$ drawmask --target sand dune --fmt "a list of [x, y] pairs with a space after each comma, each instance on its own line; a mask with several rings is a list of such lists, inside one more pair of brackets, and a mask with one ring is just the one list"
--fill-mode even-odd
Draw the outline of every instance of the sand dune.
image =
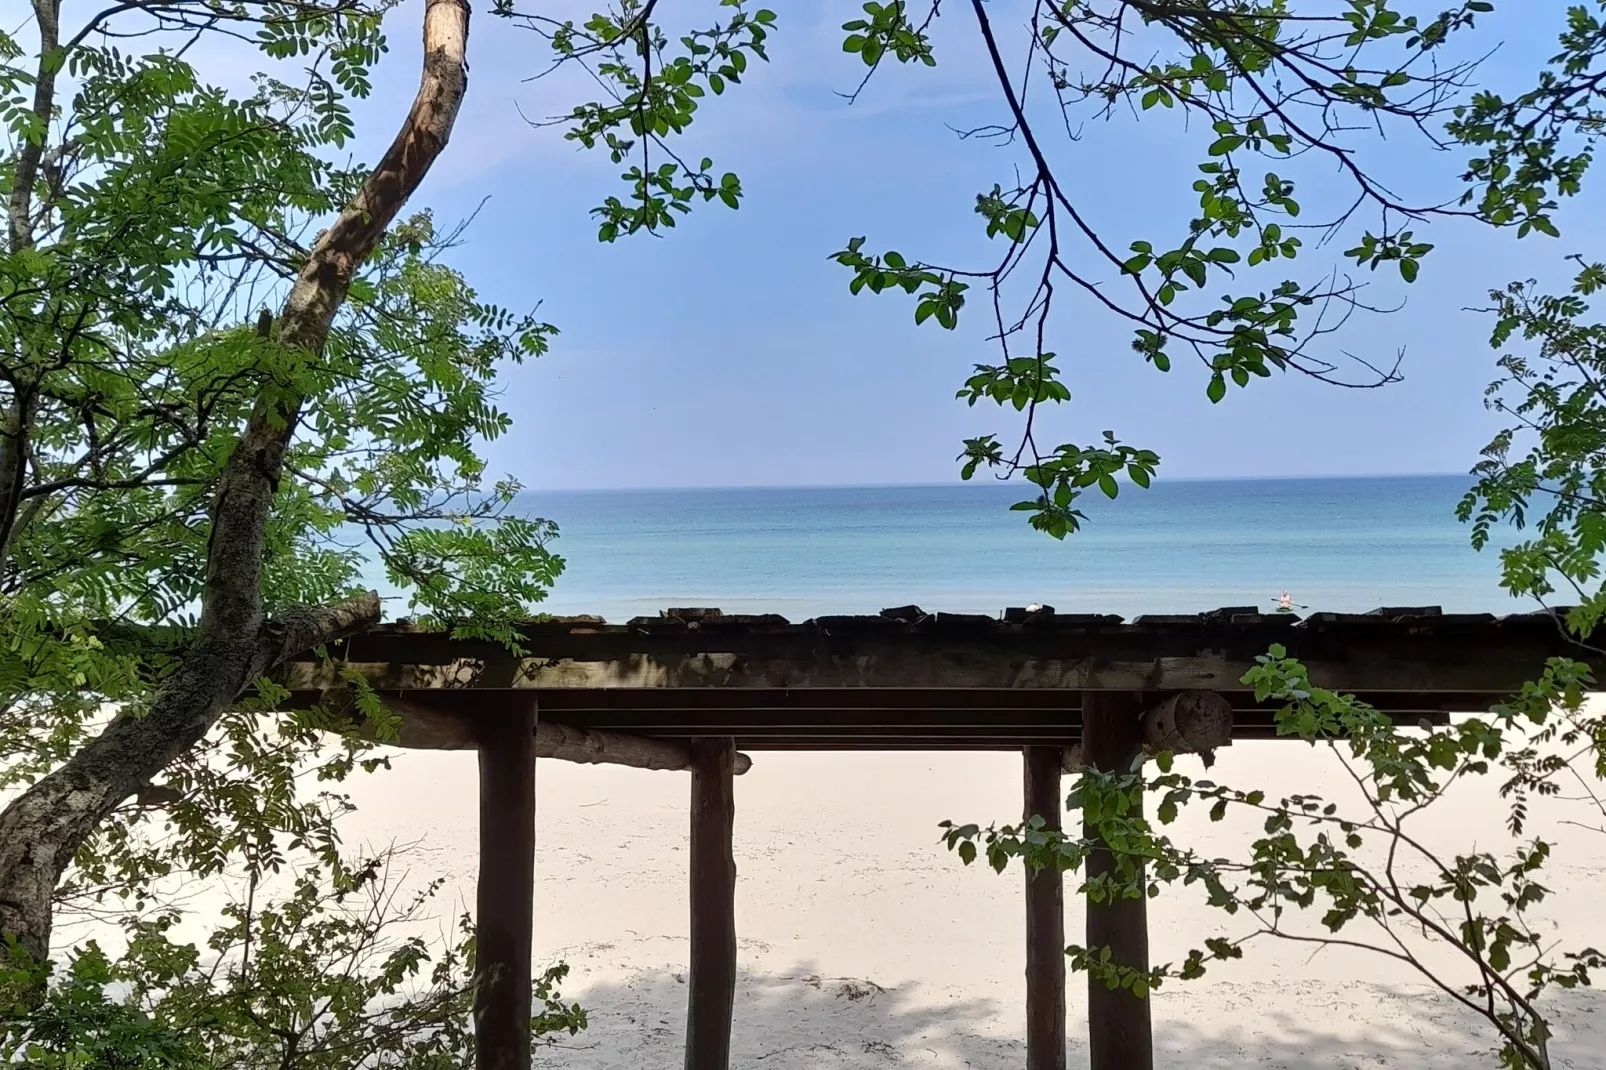
[[[734, 1066], [767, 1070], [812, 1067], [1019, 1068], [1023, 1057], [1023, 932], [1021, 875], [964, 867], [938, 844], [936, 823], [944, 818], [1013, 820], [1020, 812], [1020, 758], [1009, 754], [758, 754], [752, 771], [737, 781], [738, 924], [742, 973], [736, 1008]], [[537, 1065], [586, 1070], [678, 1066], [685, 1013], [687, 776], [545, 762], [539, 770], [537, 961], [562, 958], [574, 968], [566, 992], [588, 1007], [591, 1029], [543, 1048]], [[1177, 1067], [1463, 1067], [1481, 1065], [1494, 1041], [1486, 1025], [1377, 956], [1268, 943], [1203, 981], [1166, 987], [1153, 998], [1160, 1064]], [[357, 781], [358, 813], [346, 833], [352, 842], [418, 841], [410, 856], [418, 875], [448, 874], [453, 899], [472, 901], [476, 832], [473, 756], [411, 751], [398, 756], [394, 770]], [[1547, 915], [1567, 933], [1568, 944], [1606, 946], [1606, 836], [1566, 826], [1545, 812], [1536, 828], [1558, 842]], [[1234, 746], [1213, 771], [1221, 780], [1280, 791], [1329, 791], [1337, 798], [1345, 780], [1328, 755], [1292, 743]], [[1606, 998], [1584, 992], [1558, 1001], [1557, 1067], [1606, 1066]], [[1234, 923], [1180, 891], [1150, 907], [1155, 959], [1165, 960]], [[1430, 819], [1433, 841], [1463, 850], [1498, 826], [1500, 802], [1476, 784]], [[1251, 833], [1246, 826], [1189, 821], [1184, 832], [1213, 853]], [[1069, 1011], [1072, 1066], [1084, 1065], [1082, 978], [1073, 976]], [[1083, 927], [1080, 905], [1067, 905], [1067, 931], [1073, 940]]]

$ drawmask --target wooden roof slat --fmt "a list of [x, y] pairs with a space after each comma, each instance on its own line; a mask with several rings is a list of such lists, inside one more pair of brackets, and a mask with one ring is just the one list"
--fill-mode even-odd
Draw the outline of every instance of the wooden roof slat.
[[358, 672], [376, 687], [455, 715], [497, 717], [535, 696], [543, 718], [578, 728], [685, 738], [713, 734], [734, 736], [744, 748], [878, 746], [1000, 747], [1078, 737], [1083, 691], [1214, 690], [1228, 698], [1240, 737], [1272, 737], [1276, 704], [1256, 702], [1240, 681], [1261, 653], [1278, 643], [1307, 665], [1315, 684], [1347, 692], [1405, 723], [1486, 709], [1535, 676], [1549, 656], [1596, 657], [1566, 639], [1557, 613], [1445, 614], [1440, 607], [1384, 607], [1368, 613], [1265, 614], [1231, 606], [1192, 615], [1147, 615], [1128, 621], [1110, 614], [1057, 614], [1043, 607], [1015, 622], [978, 615], [949, 615], [908, 604], [876, 615], [834, 615], [794, 624], [774, 615], [677, 610], [620, 625], [589, 618], [534, 620], [523, 628], [526, 653], [517, 658], [495, 643], [451, 639], [407, 625], [383, 627], [345, 643], [336, 666], [303, 654], [280, 675], [298, 704], [316, 702], [323, 688], [343, 686], [342, 669]]
[[[945, 715], [966, 713], [1058, 715], [1080, 709], [1080, 692], [1045, 689], [843, 688], [795, 689], [677, 688], [603, 689], [551, 688], [539, 691], [542, 710], [584, 713], [606, 710], [667, 711], [673, 713], [731, 711], [780, 717], [795, 712], [815, 716], [826, 710], [847, 713], [896, 712]], [[1419, 692], [1370, 691], [1357, 693], [1356, 698], [1381, 710], [1448, 710], [1460, 712], [1480, 710], [1508, 696], [1506, 692]], [[1276, 702], [1256, 702], [1250, 692], [1221, 688], [1236, 708], [1275, 708]]]

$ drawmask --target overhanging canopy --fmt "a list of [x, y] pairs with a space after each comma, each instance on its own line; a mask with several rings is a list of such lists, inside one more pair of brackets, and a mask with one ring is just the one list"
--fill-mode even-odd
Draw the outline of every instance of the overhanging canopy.
[[1009, 609], [1002, 617], [933, 613], [905, 607], [875, 616], [824, 616], [796, 624], [774, 615], [738, 616], [707, 609], [674, 610], [613, 625], [591, 617], [533, 621], [522, 629], [527, 651], [518, 657], [495, 643], [458, 639], [403, 624], [381, 627], [344, 645], [334, 666], [305, 655], [287, 667], [282, 680], [302, 704], [341, 684], [340, 670], [360, 672], [378, 690], [413, 706], [477, 720], [527, 703], [533, 692], [543, 721], [655, 738], [733, 737], [742, 749], [998, 749], [1079, 741], [1083, 691], [1164, 692], [1207, 690], [1226, 695], [1234, 709], [1234, 737], [1271, 738], [1275, 707], [1256, 702], [1240, 678], [1275, 643], [1308, 665], [1314, 684], [1352, 693], [1395, 718], [1442, 720], [1448, 712], [1481, 710], [1515, 692], [1557, 654], [1593, 663], [1599, 655], [1567, 639], [1559, 610], [1515, 615], [1446, 614], [1436, 607], [1385, 608], [1362, 614], [1317, 613], [1304, 617], [1231, 607], [1195, 615], [1122, 617]]
[[[299, 706], [351, 701], [346, 673], [363, 675], [402, 718], [402, 746], [475, 748], [480, 772], [480, 871], [475, 900], [479, 964], [485, 976], [531, 977], [536, 760], [545, 757], [690, 771], [690, 941], [686, 1067], [727, 1070], [737, 972], [733, 777], [749, 768], [743, 749], [1022, 749], [1024, 816], [1061, 828], [1061, 772], [1070, 768], [1122, 769], [1155, 748], [1204, 756], [1235, 738], [1274, 737], [1274, 712], [1245, 689], [1241, 678], [1274, 643], [1305, 663], [1315, 684], [1356, 695], [1393, 717], [1442, 722], [1450, 712], [1481, 710], [1517, 691], [1558, 654], [1599, 665], [1600, 656], [1568, 640], [1558, 612], [1506, 616], [1445, 614], [1435, 607], [1389, 608], [1362, 614], [1266, 615], [1245, 607], [1184, 616], [1059, 615], [1045, 608], [1006, 611], [1002, 618], [926, 613], [910, 605], [875, 616], [827, 616], [796, 624], [776, 616], [727, 616], [716, 610], [675, 610], [613, 626], [597, 618], [548, 619], [523, 626], [524, 652], [402, 625], [383, 627], [346, 642], [328, 662], [307, 654], [285, 666], [281, 679]], [[1066, 1065], [1063, 873], [1049, 866], [1027, 874], [1027, 1067], [1058, 1070]], [[1153, 1065], [1147, 1001], [1089, 978], [1089, 1046], [1108, 1066]], [[479, 1066], [528, 1068], [530, 992], [526, 985], [483, 988], [476, 1014], [518, 1027], [479, 1031]], [[1087, 946], [1105, 948], [1125, 968], [1148, 970], [1146, 902], [1140, 895], [1087, 901]], [[1114, 863], [1097, 850], [1086, 863], [1090, 880]]]

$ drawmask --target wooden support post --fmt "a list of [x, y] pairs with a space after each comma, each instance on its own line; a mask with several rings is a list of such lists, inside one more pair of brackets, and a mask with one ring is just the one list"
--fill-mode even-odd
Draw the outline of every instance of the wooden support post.
[[535, 750], [536, 706], [533, 696], [524, 710], [485, 720], [478, 749], [480, 784], [479, 872], [476, 901], [476, 936], [477, 958], [474, 1016], [476, 1035], [476, 1070], [528, 1070], [531, 1065], [532, 957], [535, 836]]
[[[1150, 1003], [1125, 989], [1113, 990], [1090, 974], [1088, 1008], [1089, 1070], [1154, 1070]], [[1082, 758], [1088, 767], [1104, 771], [1127, 771], [1141, 750], [1143, 740], [1141, 722], [1143, 710], [1139, 696], [1130, 692], [1083, 692]], [[1089, 949], [1110, 948], [1112, 963], [1146, 970], [1149, 965], [1146, 896], [1086, 903], [1086, 942]], [[1096, 850], [1087, 857], [1086, 874], [1089, 880], [1114, 869], [1114, 860], [1106, 850]], [[1097, 831], [1084, 822], [1084, 834], [1092, 839]]]
[[690, 955], [685, 1070], [729, 1070], [737, 955], [734, 910], [736, 872], [733, 854], [734, 793], [733, 770], [736, 753], [733, 739], [705, 738], [692, 741], [690, 856]]
[[[1046, 868], [1033, 872], [1028, 865], [1026, 869], [1026, 1070], [1066, 1070], [1066, 971], [1062, 869]], [[1024, 817], [1041, 816], [1052, 830], [1061, 830], [1064, 801], [1061, 795], [1062, 748], [1055, 746], [1024, 747]]]

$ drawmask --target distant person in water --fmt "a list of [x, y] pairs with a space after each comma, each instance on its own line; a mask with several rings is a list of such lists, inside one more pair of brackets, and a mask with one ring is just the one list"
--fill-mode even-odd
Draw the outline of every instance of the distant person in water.
[[1278, 613], [1290, 613], [1296, 610], [1303, 610], [1309, 608], [1303, 605], [1298, 605], [1292, 602], [1290, 594], [1285, 590], [1279, 597], [1278, 602]]

